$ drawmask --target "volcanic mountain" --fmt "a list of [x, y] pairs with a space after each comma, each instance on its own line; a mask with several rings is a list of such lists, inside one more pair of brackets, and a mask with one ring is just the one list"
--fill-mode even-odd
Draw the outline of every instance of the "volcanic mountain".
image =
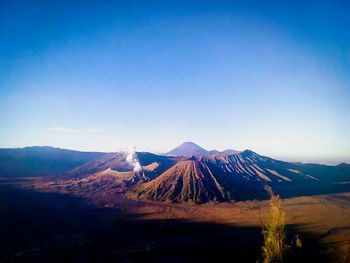
[[185, 142], [183, 143], [167, 153], [165, 155], [169, 156], [184, 157], [190, 157], [196, 155], [200, 155], [204, 156], [208, 155], [229, 154], [236, 154], [241, 152], [235, 150], [229, 149], [227, 149], [222, 152], [221, 152], [217, 150], [213, 150], [209, 151], [192, 142]]
[[[277, 165], [271, 165], [270, 159], [261, 156], [251, 151], [247, 150], [243, 152], [235, 154], [228, 154], [222, 153], [203, 156], [198, 155], [187, 158], [180, 161], [171, 168], [152, 181], [137, 186], [129, 192], [129, 196], [133, 198], [158, 200], [159, 201], [174, 201], [178, 202], [193, 201], [199, 203], [214, 201], [241, 200], [268, 197], [265, 188], [268, 185], [279, 182], [290, 182], [294, 180], [298, 181], [301, 176]], [[307, 177], [305, 179], [313, 180]]]
[[88, 190], [107, 190], [113, 188], [120, 188], [124, 189], [136, 184], [149, 181], [153, 179], [176, 163], [176, 158], [173, 157], [161, 156], [145, 152], [136, 152], [134, 157], [140, 165], [141, 170], [135, 171], [135, 164], [128, 160], [128, 152], [117, 152], [113, 153], [108, 153], [99, 158], [95, 159], [80, 166], [65, 174], [66, 180], [62, 182], [65, 189], [69, 189], [73, 187]]
[[[267, 197], [266, 188], [271, 187], [275, 192], [285, 193], [291, 190], [304, 188], [308, 191], [315, 190], [312, 188], [328, 185], [330, 181], [335, 182], [345, 181], [350, 179], [350, 165], [328, 166], [284, 162], [260, 155], [250, 150], [231, 154], [230, 152], [205, 155], [195, 155], [191, 157], [184, 157], [174, 166], [153, 180], [137, 185], [129, 190], [128, 197], [135, 199], [147, 199], [161, 201], [168, 201], [183, 202], [192, 201], [198, 203], [233, 200], [259, 199]], [[326, 177], [322, 171], [328, 170]]]
[[242, 177], [226, 176], [225, 172], [220, 167], [208, 162], [194, 158], [190, 158], [179, 162], [161, 175], [153, 180], [144, 184], [140, 184], [130, 191], [129, 196], [134, 198], [155, 200], [162, 201], [168, 201], [183, 202], [192, 201], [198, 203], [202, 203], [212, 201], [217, 201], [238, 200], [265, 197], [266, 195], [262, 183], [254, 184]]
[[[100, 157], [74, 169], [67, 174], [70, 177], [85, 177], [89, 175], [101, 172], [108, 170], [112, 170], [118, 172], [134, 172], [134, 165], [127, 160], [128, 152], [117, 152], [113, 153], [108, 153]], [[176, 163], [178, 158], [173, 157], [163, 156], [150, 153], [146, 152], [136, 152], [135, 154], [137, 159], [141, 166], [141, 171], [146, 174], [149, 179], [153, 179]]]
[[[201, 203], [215, 201], [242, 200], [267, 197], [266, 188], [270, 188], [283, 196], [294, 196], [300, 194], [316, 194], [350, 190], [350, 165], [345, 163], [335, 166], [284, 162], [260, 155], [250, 150], [240, 152], [232, 150], [220, 151], [208, 151], [193, 143], [186, 142], [170, 151], [167, 156], [153, 154], [146, 152], [134, 152], [132, 161], [128, 158], [129, 154], [125, 152], [105, 153], [84, 153], [51, 148], [25, 149], [0, 149], [0, 171], [18, 166], [28, 169], [31, 175], [46, 175], [55, 176], [55, 181], [49, 184], [57, 190], [76, 192], [80, 194], [97, 192], [104, 195], [108, 192], [117, 190], [124, 193], [132, 199], [144, 199], [160, 201], [185, 202], [192, 202]], [[50, 167], [56, 167], [58, 163], [62, 165], [62, 172], [58, 173], [58, 169], [50, 173]], [[46, 163], [37, 172], [34, 164]], [[0, 173], [2, 177], [8, 173]], [[49, 151], [51, 155], [43, 154]]]

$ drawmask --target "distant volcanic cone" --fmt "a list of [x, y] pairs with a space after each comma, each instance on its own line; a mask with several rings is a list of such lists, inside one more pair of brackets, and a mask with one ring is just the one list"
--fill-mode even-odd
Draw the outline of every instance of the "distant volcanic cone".
[[167, 153], [165, 154], [168, 156], [187, 156], [189, 157], [195, 155], [207, 155], [209, 152], [203, 148], [196, 144], [192, 142], [185, 142], [183, 143]]

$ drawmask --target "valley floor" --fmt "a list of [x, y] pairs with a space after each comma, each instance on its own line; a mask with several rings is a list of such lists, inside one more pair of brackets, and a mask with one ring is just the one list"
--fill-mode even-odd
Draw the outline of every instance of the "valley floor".
[[[232, 258], [232, 262], [256, 262], [259, 258], [262, 243], [261, 226], [266, 220], [269, 210], [269, 201], [253, 201], [205, 204], [201, 205], [137, 201], [128, 200], [118, 189], [100, 192], [80, 192], [64, 193], [50, 192], [46, 186], [33, 190], [28, 180], [18, 182], [4, 180], [0, 181], [0, 262], [166, 262], [226, 262], [228, 258]], [[299, 234], [303, 247], [293, 255], [296, 262], [350, 262], [350, 193], [338, 193], [326, 195], [293, 197], [283, 200], [283, 207], [286, 213], [288, 237], [290, 242], [295, 234]]]

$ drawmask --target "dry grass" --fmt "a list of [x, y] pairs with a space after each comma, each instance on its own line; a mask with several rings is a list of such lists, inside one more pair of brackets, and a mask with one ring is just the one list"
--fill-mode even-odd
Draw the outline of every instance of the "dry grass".
[[285, 216], [285, 212], [283, 211], [280, 196], [272, 195], [270, 202], [271, 208], [270, 215], [266, 224], [265, 225], [263, 230], [264, 242], [262, 249], [263, 263], [278, 263], [283, 262], [287, 250], [286, 239], [285, 223], [286, 221]]

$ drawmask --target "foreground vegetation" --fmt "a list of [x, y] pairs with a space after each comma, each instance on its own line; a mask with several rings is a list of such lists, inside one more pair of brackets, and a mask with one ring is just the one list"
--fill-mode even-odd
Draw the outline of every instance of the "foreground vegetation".
[[287, 247], [286, 242], [285, 219], [285, 213], [282, 208], [280, 196], [272, 195], [270, 203], [271, 207], [271, 212], [269, 216], [268, 220], [263, 229], [264, 243], [262, 249], [263, 263], [278, 263], [284, 261], [284, 257], [286, 253]]

